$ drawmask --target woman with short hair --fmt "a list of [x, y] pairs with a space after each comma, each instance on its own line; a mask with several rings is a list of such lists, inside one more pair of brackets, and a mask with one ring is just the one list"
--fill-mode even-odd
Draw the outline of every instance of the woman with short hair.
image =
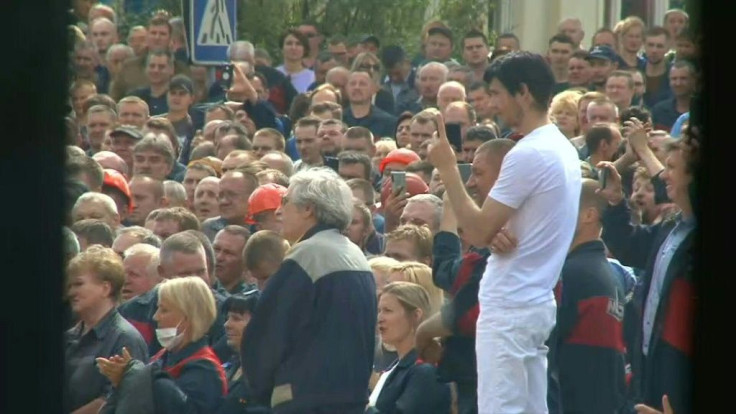
[[112, 249], [93, 244], [85, 251], [72, 258], [67, 268], [68, 286], [68, 299], [75, 317], [79, 322], [65, 334], [65, 412], [96, 412], [103, 403], [111, 385], [107, 378], [100, 374], [95, 364], [95, 359], [121, 353], [124, 347], [137, 358], [147, 359], [147, 347], [140, 333], [117, 312], [125, 276], [122, 260]]

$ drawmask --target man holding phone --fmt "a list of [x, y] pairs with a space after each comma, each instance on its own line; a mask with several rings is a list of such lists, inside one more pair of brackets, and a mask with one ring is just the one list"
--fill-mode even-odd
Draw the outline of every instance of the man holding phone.
[[574, 234], [581, 188], [580, 162], [576, 150], [547, 117], [548, 107], [555, 81], [548, 65], [542, 56], [527, 52], [515, 52], [502, 57], [492, 63], [485, 74], [492, 106], [504, 123], [523, 136], [504, 158], [498, 179], [480, 208], [465, 191], [458, 169], [456, 156], [446, 135], [443, 116], [436, 112], [440, 139], [429, 150], [429, 159], [440, 172], [451, 204], [469, 242], [477, 246], [488, 246], [503, 226], [518, 237], [518, 247], [510, 252], [490, 255], [479, 289], [480, 314], [476, 326], [476, 345], [478, 376], [478, 411], [485, 413], [529, 412], [544, 413], [548, 411], [546, 403], [547, 383], [547, 348], [544, 344], [555, 324], [556, 308], [553, 291]]
[[[600, 161], [606, 161], [610, 162], [614, 161], [619, 150], [622, 140], [621, 132], [616, 124], [601, 123], [593, 125], [585, 135], [586, 147], [590, 150], [590, 155], [585, 161], [590, 164], [593, 173], [600, 181], [604, 179], [596, 167]], [[601, 186], [605, 186], [603, 181], [601, 181]]]

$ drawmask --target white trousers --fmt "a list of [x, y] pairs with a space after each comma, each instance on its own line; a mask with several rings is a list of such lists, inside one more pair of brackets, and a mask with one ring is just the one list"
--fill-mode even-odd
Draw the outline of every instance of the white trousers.
[[544, 343], [548, 338], [555, 324], [556, 318], [556, 304], [554, 300], [544, 304], [519, 308], [497, 307], [481, 307], [476, 329], [476, 345], [478, 384], [478, 406], [480, 414], [544, 414], [548, 412], [546, 401], [547, 391], [547, 347]]

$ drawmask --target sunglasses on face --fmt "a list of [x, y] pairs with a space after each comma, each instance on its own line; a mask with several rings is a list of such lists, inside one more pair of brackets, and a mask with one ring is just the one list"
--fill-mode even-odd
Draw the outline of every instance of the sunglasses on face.
[[368, 64], [363, 64], [359, 66], [359, 69], [370, 71], [370, 70], [375, 71], [379, 71], [380, 69], [380, 65], [378, 64], [372, 64], [374, 65]]

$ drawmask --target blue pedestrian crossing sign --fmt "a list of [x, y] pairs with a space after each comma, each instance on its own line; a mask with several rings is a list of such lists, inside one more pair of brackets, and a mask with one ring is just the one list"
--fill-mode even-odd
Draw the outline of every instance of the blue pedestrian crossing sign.
[[189, 0], [190, 21], [189, 42], [191, 46], [191, 59], [193, 64], [208, 65], [222, 65], [228, 63], [227, 50], [228, 46], [236, 40], [236, 0]]

